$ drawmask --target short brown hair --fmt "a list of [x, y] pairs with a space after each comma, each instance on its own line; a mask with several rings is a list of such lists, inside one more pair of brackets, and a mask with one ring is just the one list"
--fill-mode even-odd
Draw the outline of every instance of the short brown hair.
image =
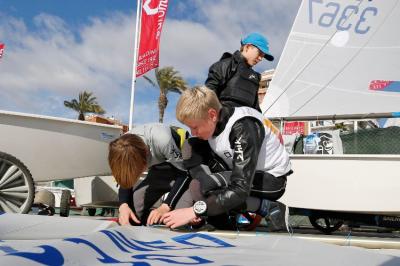
[[205, 86], [196, 86], [191, 89], [188, 89], [184, 91], [178, 101], [176, 108], [176, 116], [178, 120], [182, 123], [188, 119], [203, 119], [207, 118], [208, 110], [212, 108], [219, 112], [222, 107], [215, 92]]
[[128, 134], [123, 135], [109, 144], [109, 151], [108, 160], [112, 173], [115, 178], [117, 183], [123, 188], [131, 188], [135, 185], [143, 171], [144, 171], [147, 165], [147, 159], [148, 147], [140, 137], [134, 134]]

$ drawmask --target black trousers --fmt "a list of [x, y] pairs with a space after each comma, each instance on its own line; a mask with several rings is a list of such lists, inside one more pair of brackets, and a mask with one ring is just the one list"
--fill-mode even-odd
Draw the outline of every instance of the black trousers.
[[272, 175], [267, 172], [257, 171], [254, 177], [250, 195], [256, 197], [270, 200], [271, 201], [275, 201], [279, 199], [283, 195], [285, 191], [287, 180], [287, 176], [292, 173], [292, 171], [282, 176], [276, 177]]
[[[177, 179], [181, 179], [186, 177], [187, 173], [176, 168], [168, 163], [163, 163], [150, 168], [146, 177], [143, 181], [134, 188], [133, 195], [133, 203], [135, 211], [142, 224], [146, 224], [147, 218], [153, 208], [157, 208], [163, 202], [162, 198], [165, 194], [170, 192]], [[183, 189], [182, 193], [175, 193], [177, 199], [174, 199], [174, 205], [178, 208], [182, 208], [189, 207], [193, 205], [191, 198], [187, 200], [185, 193], [189, 194], [189, 192], [184, 192], [187, 190], [188, 184], [181, 189]], [[190, 200], [190, 202], [186, 201]]]

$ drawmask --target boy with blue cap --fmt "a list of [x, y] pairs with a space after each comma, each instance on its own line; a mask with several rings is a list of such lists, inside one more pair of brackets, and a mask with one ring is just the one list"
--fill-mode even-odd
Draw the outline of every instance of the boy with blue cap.
[[208, 77], [205, 83], [206, 86], [214, 91], [221, 102], [222, 103], [233, 107], [246, 106], [260, 110], [258, 102], [258, 91], [261, 75], [252, 69], [252, 68], [264, 58], [269, 61], [273, 61], [274, 59], [269, 50], [269, 42], [264, 36], [258, 33], [252, 33], [242, 39], [240, 51], [237, 51], [232, 54], [227, 52], [224, 53], [219, 61], [213, 64], [209, 69]]

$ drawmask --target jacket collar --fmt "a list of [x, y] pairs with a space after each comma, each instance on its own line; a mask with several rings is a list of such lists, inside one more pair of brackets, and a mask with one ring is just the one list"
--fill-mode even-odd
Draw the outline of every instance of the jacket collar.
[[223, 106], [220, 111], [219, 115], [219, 119], [216, 125], [215, 132], [214, 130], [213, 136], [217, 136], [222, 133], [229, 119], [232, 115], [234, 111], [234, 107], [223, 105]]
[[241, 62], [246, 63], [245, 58], [244, 58], [239, 50], [237, 50], [232, 54], [228, 52], [226, 52], [221, 56], [220, 60], [223, 60], [228, 58], [232, 58], [235, 62], [239, 63]]

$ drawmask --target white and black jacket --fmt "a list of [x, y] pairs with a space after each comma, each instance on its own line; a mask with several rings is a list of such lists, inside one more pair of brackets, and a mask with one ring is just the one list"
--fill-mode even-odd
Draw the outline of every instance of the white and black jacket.
[[[285, 150], [281, 136], [277, 129], [255, 109], [248, 107], [238, 107], [234, 108], [226, 106], [220, 110], [220, 117], [213, 136], [208, 141], [213, 152], [217, 154], [228, 166], [231, 171], [230, 182], [227, 186], [214, 192], [206, 199], [209, 210], [209, 215], [215, 215], [228, 212], [243, 205], [250, 193], [251, 187], [256, 170], [267, 172], [272, 175], [277, 177], [286, 175], [291, 170], [291, 166], [289, 156]], [[194, 179], [198, 175], [204, 175], [204, 172], [190, 171]]]

